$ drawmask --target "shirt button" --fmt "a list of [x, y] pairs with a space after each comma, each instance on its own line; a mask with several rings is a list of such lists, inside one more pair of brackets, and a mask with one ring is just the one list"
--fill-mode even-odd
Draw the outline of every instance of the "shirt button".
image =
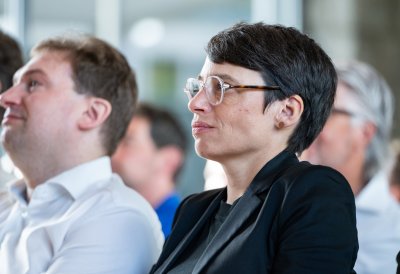
[[21, 213], [22, 218], [24, 218], [28, 217], [28, 208], [26, 206], [22, 206], [20, 207]]
[[21, 214], [22, 218], [27, 218], [28, 216], [28, 212], [26, 208], [22, 208], [21, 210]]

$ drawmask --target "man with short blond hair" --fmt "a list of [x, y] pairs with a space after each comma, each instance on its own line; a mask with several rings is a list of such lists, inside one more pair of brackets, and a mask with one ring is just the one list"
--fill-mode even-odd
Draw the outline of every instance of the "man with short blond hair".
[[102, 40], [92, 37], [91, 36], [54, 38], [42, 42], [33, 49], [31, 60], [15, 74], [13, 86], [0, 96], [0, 103], [6, 110], [2, 124], [1, 140], [14, 163], [22, 172], [24, 178], [11, 186], [11, 206], [0, 210], [0, 268], [2, 274], [108, 273], [113, 274], [147, 273], [159, 254], [163, 243], [160, 225], [152, 208], [138, 193], [126, 187], [118, 176], [111, 171], [110, 157], [123, 135], [134, 111], [137, 95], [135, 76], [123, 55]]

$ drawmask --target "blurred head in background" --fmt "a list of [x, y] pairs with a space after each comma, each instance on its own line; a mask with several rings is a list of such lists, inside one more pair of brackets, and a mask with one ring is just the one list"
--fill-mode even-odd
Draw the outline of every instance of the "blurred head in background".
[[323, 130], [310, 147], [301, 157], [313, 163], [329, 166], [341, 172], [349, 182], [355, 194], [358, 194], [361, 190], [376, 173], [388, 164], [389, 154], [389, 144], [391, 135], [394, 106], [394, 100], [392, 92], [385, 80], [374, 68], [364, 63], [353, 61], [337, 66], [338, 84], [334, 105], [330, 116]]
[[169, 234], [174, 214], [180, 200], [178, 196], [175, 192], [177, 178], [181, 170], [184, 163], [187, 144], [185, 133], [177, 119], [169, 111], [147, 103], [141, 103], [138, 107], [125, 135], [112, 158], [112, 163], [113, 171], [119, 174], [122, 178], [126, 185], [136, 190], [147, 199], [156, 211], [160, 219], [165, 237]]
[[[0, 30], [0, 93], [1, 93], [11, 87], [13, 82], [13, 76], [16, 71], [23, 65], [23, 56], [20, 47], [17, 42], [10, 36]], [[2, 119], [4, 113], [4, 109], [0, 107], [0, 119]]]

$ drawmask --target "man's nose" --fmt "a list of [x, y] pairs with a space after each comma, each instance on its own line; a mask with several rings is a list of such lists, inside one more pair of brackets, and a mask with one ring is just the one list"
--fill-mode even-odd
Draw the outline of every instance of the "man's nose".
[[0, 94], [0, 106], [4, 108], [7, 108], [11, 106], [12, 105], [16, 105], [20, 104], [22, 98], [21, 93], [17, 87], [18, 86], [12, 86], [7, 90]]

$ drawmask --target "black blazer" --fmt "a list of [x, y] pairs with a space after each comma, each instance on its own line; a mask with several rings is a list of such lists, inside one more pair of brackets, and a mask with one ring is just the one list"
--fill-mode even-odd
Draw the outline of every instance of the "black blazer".
[[[321, 166], [314, 166], [306, 162], [299, 162], [295, 155], [284, 151], [266, 164], [258, 173], [247, 190], [230, 213], [196, 264], [193, 273], [202, 273], [229, 274], [236, 273], [319, 274], [343, 274], [352, 273], [358, 250], [354, 196], [345, 178], [335, 170]], [[221, 201], [226, 199], [226, 188], [204, 192], [187, 197], [181, 204], [176, 214], [172, 232], [165, 244], [160, 258], [149, 273], [167, 273], [174, 265], [179, 257], [194, 240], [208, 220], [213, 217]]]

